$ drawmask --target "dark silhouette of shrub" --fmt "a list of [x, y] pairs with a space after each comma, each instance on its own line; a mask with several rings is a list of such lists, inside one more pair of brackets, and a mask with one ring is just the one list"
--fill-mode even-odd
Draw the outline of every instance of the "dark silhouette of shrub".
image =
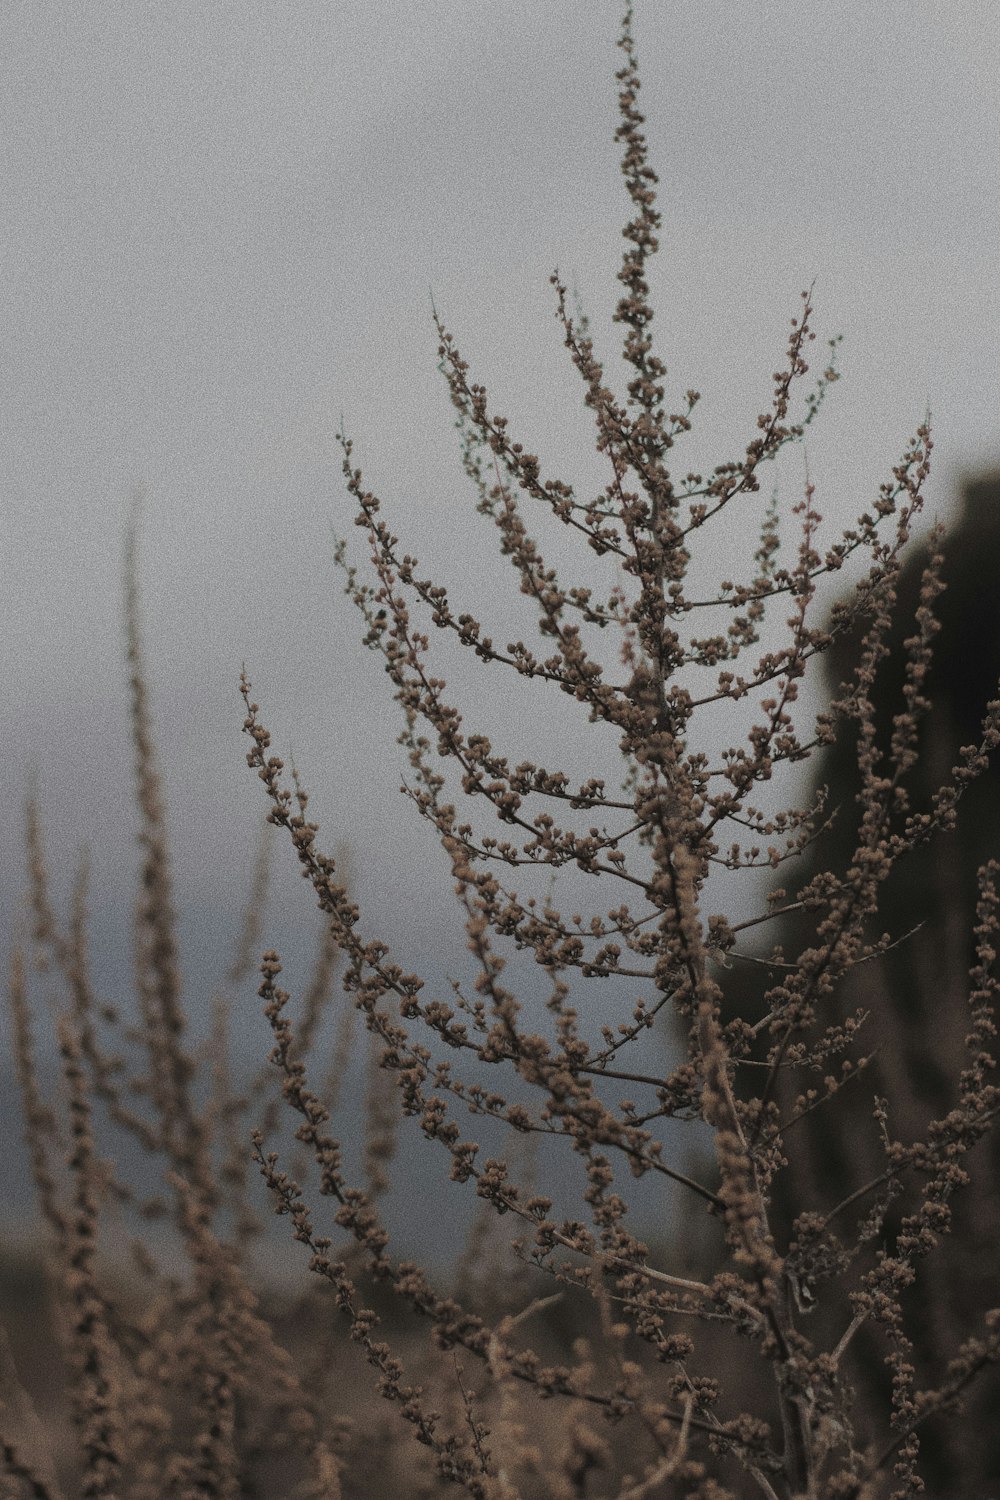
[[[918, 1139], [928, 1119], [946, 1119], [958, 1097], [956, 1082], [967, 1063], [969, 970], [976, 965], [978, 872], [1000, 849], [1000, 799], [995, 768], [968, 786], [955, 828], [940, 830], [897, 866], [882, 886], [870, 933], [891, 935], [895, 945], [874, 963], [857, 968], [838, 991], [838, 1016], [843, 1023], [860, 1011], [868, 1015], [870, 1059], [857, 1087], [845, 1088], [831, 1116], [818, 1109], [803, 1122], [804, 1146], [777, 1199], [788, 1225], [795, 1219], [800, 1192], [819, 1184], [830, 1207], [850, 1197], [863, 1163], [874, 1180], [884, 1165], [884, 1140], [870, 1103], [873, 1095], [885, 1101], [888, 1128], [901, 1140]], [[922, 588], [929, 569], [940, 570], [941, 594], [934, 600], [933, 653], [921, 691], [928, 701], [907, 783], [913, 809], [932, 808], [935, 792], [965, 745], [976, 744], [1000, 675], [1000, 606], [995, 581], [1000, 555], [1000, 474], [985, 472], [964, 484], [960, 516], [937, 552], [937, 537], [911, 547], [896, 587], [896, 607], [872, 697], [878, 744], [890, 747], [893, 718], [905, 704], [908, 640], [918, 628]], [[966, 1164], [972, 1187], [954, 1198], [954, 1245], [946, 1266], [931, 1257], [910, 1294], [916, 1351], [926, 1371], [945, 1361], [995, 1291], [998, 1266], [995, 1232], [1000, 1221], [1000, 1138], [993, 1132]], [[987, 1416], [999, 1395], [995, 1376], [982, 1381], [970, 1421], [979, 1438], [973, 1446], [946, 1419], [933, 1424], [925, 1442], [926, 1459], [934, 1458], [939, 1493], [986, 1494], [1000, 1482], [1000, 1447]], [[816, 760], [814, 792], [825, 786], [838, 815], [824, 841], [804, 853], [800, 882], [813, 878], [821, 863], [843, 875], [851, 863], [858, 838], [854, 807], [862, 789], [858, 769], [858, 735], [849, 721]], [[833, 700], [850, 674], [862, 641], [857, 631], [836, 640], [825, 661], [825, 696]], [[876, 1407], [888, 1398], [888, 1377], [871, 1328], [860, 1332], [867, 1405]], [[788, 939], [805, 936], [801, 919]], [[890, 1210], [886, 1221], [897, 1225], [899, 1215]]]

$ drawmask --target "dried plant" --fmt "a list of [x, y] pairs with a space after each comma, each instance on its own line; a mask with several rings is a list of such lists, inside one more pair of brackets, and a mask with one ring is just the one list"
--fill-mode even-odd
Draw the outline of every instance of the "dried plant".
[[[981, 916], [977, 872], [1000, 845], [995, 772], [967, 787], [959, 824], [949, 836], [929, 840], [896, 866], [880, 890], [878, 928], [904, 935], [877, 964], [857, 966], [838, 989], [835, 1016], [844, 1025], [866, 1016], [866, 1067], [849, 1075], [831, 1126], [830, 1110], [814, 1108], [801, 1121], [802, 1138], [774, 1197], [778, 1219], [789, 1226], [810, 1183], [821, 1183], [830, 1204], [848, 1200], [862, 1179], [875, 1180], [884, 1166], [884, 1142], [872, 1108], [872, 1098], [886, 1099], [894, 1136], [911, 1142], [924, 1136], [927, 1121], [947, 1117], [959, 1096], [955, 1083], [969, 1063], [970, 981], [981, 984]], [[964, 744], [978, 737], [984, 704], [996, 692], [1000, 652], [989, 580], [1000, 548], [1000, 476], [987, 473], [965, 483], [961, 513], [940, 557], [934, 536], [912, 548], [899, 578], [897, 606], [875, 704], [879, 742], [888, 742], [908, 677], [908, 642], [926, 585], [927, 569], [940, 569], [940, 591], [935, 601], [934, 652], [922, 689], [928, 701], [908, 778], [911, 803], [926, 807]], [[1000, 1135], [995, 1131], [963, 1164], [970, 1185], [953, 1199], [949, 1253], [928, 1258], [909, 1294], [914, 1362], [926, 1381], [945, 1364], [996, 1293], [995, 1231], [1000, 1219]], [[930, 1415], [922, 1431], [922, 1463], [934, 1492], [985, 1493], [1000, 1468], [1000, 1452], [987, 1415], [998, 1397], [996, 1376], [981, 1380], [962, 1423]], [[846, 732], [816, 758], [816, 785], [827, 784], [843, 810], [826, 838], [803, 854], [801, 880], [813, 877], [823, 865], [843, 874], [854, 859], [854, 827], [848, 811], [859, 790], [856, 733]], [[876, 1325], [868, 1323], [855, 1336], [855, 1363], [859, 1405], [880, 1407], [889, 1384]], [[858, 642], [845, 636], [824, 659], [826, 697], [835, 696]], [[806, 942], [809, 931], [800, 917], [785, 938]], [[895, 1227], [905, 1206], [892, 1205], [886, 1219]], [[991, 1001], [985, 997], [987, 1023], [992, 1024]]]
[[[1000, 700], [928, 786], [921, 752], [945, 555], [935, 530], [910, 605], [900, 579], [930, 466], [930, 427], [924, 422], [871, 508], [835, 541], [824, 542], [812, 482], [792, 509], [797, 535], [788, 549], [772, 502], [748, 576], [696, 588], [719, 537], [756, 504], [767, 465], [801, 439], [837, 373], [831, 362], [800, 401], [813, 335], [812, 295], [804, 292], [768, 407], [739, 458], [675, 477], [698, 393], [669, 408], [647, 281], [660, 223], [645, 137], [630, 8], [620, 38], [618, 141], [632, 211], [619, 278], [626, 396], [614, 395], [587, 325], [554, 275], [556, 312], [610, 478], [585, 498], [515, 440], [439, 318], [440, 366], [455, 408], [464, 470], [537, 619], [540, 647], [495, 638], [400, 546], [343, 435], [344, 473], [368, 555], [363, 569], [338, 548], [348, 590], [402, 707], [410, 802], [438, 835], [464, 921], [471, 976], [440, 996], [367, 929], [339, 862], [324, 852], [299, 774], [287, 779], [244, 674], [248, 762], [263, 784], [270, 822], [287, 834], [325, 920], [316, 982], [294, 1022], [277, 951], [263, 953], [259, 993], [274, 1036], [270, 1065], [241, 1099], [227, 1064], [229, 1003], [217, 1006], [208, 1103], [195, 1090], [199, 1061], [186, 1041], [163, 814], [141, 668], [134, 558], [129, 559], [129, 655], [144, 855], [137, 970], [144, 1077], [107, 1051], [87, 973], [82, 883], [66, 939], [49, 907], [37, 816], [28, 823], [35, 952], [65, 977], [71, 1002], [59, 1022], [67, 1107], [66, 1173], [51, 1160], [57, 1118], [40, 1090], [23, 955], [16, 953], [10, 990], [34, 1175], [59, 1272], [82, 1495], [438, 1494], [457, 1486], [476, 1500], [528, 1497], [892, 1500], [922, 1492], [986, 1494], [1000, 1481], [975, 1397], [1000, 1356], [1000, 1314], [981, 1287], [926, 1338], [928, 1307], [964, 1256], [961, 1226], [980, 1223], [992, 1189], [975, 1163], [998, 1110], [994, 1057], [999, 863], [987, 855], [976, 870], [973, 952], [963, 991], [941, 999], [964, 1017], [962, 1055], [932, 1105], [876, 1049], [908, 1024], [894, 964], [907, 932], [883, 929], [884, 893], [930, 842], [954, 829], [962, 797], [1000, 741]], [[570, 696], [594, 738], [584, 775], [514, 759], [466, 723], [433, 658], [429, 625], [492, 673]], [[415, 1127], [481, 1209], [451, 1289], [396, 1250], [381, 1215], [398, 1134]], [[166, 1214], [186, 1255], [186, 1274], [168, 1273], [139, 1245], [147, 1291], [138, 1310], [102, 1288], [95, 1240], [114, 1203], [139, 1211], [118, 1171], [96, 1155], [96, 1108], [160, 1164]], [[274, 1206], [302, 1245], [317, 1295], [284, 1315], [290, 1346], [302, 1318], [311, 1334], [297, 1371], [254, 1287], [261, 1222], [239, 1143], [245, 1139]], [[363, 1147], [355, 1180], [330, 1117], [351, 1037], [341, 1021], [330, 1080], [316, 1044], [338, 960], [343, 989], [370, 1034]], [[847, 748], [856, 783], [835, 818], [819, 784], [806, 806], [783, 807], [783, 787], [813, 755]], [[528, 528], [530, 506], [594, 555], [603, 584], [566, 584]], [[0, 1425], [11, 1493], [56, 1494], [21, 1427]], [[345, 1395], [346, 1344], [366, 1361], [395, 1428]], [[838, 677], [818, 716], [801, 692], [812, 662], [837, 653]], [[855, 586], [816, 624], [817, 593], [828, 576], [854, 570]], [[732, 904], [762, 868], [780, 877], [750, 917]], [[584, 894], [569, 916], [539, 884], [557, 871]], [[637, 1180], [658, 1232], [643, 1239], [621, 1179]], [[516, 990], [510, 974], [527, 960], [546, 988], [544, 1003]], [[608, 784], [605, 725], [617, 747], [620, 789]], [[823, 1137], [842, 1143], [836, 1175], [824, 1173]], [[889, 661], [898, 675], [897, 701], [883, 710]], [[254, 941], [262, 873], [240, 951]], [[295, 1161], [279, 1137], [282, 1118], [294, 1121]], [[718, 723], [737, 727], [733, 745], [718, 751]], [[531, 1166], [521, 1146], [534, 1139], [547, 1148]], [[349, 1413], [369, 1441], [352, 1441], [342, 1420]], [[580, 1211], [560, 1210], [576, 1179]], [[289, 1453], [299, 1470], [266, 1469]]]

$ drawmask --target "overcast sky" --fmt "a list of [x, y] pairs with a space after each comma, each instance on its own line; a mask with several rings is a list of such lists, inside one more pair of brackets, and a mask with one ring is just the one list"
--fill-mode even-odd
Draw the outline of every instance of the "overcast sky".
[[[497, 406], [551, 474], [604, 483], [552, 309], [551, 270], [576, 283], [610, 365], [625, 196], [614, 142], [619, 5], [520, 0], [262, 4], [35, 0], [6, 7], [0, 56], [0, 167], [4, 208], [0, 526], [5, 568], [0, 603], [7, 755], [2, 907], [8, 917], [21, 884], [20, 805], [34, 767], [59, 889], [64, 890], [80, 843], [91, 843], [97, 922], [128, 911], [135, 864], [120, 599], [124, 524], [131, 492], [146, 490], [141, 572], [148, 667], [170, 805], [178, 897], [198, 950], [186, 959], [195, 984], [229, 938], [249, 871], [262, 794], [244, 763], [236, 680], [245, 660], [278, 750], [295, 752], [328, 845], [349, 840], [361, 896], [403, 945], [420, 938], [422, 893], [448, 884], [399, 795], [398, 722], [376, 659], [365, 654], [331, 559], [331, 528], [356, 542], [334, 437], [342, 415], [360, 462], [405, 543], [496, 625], [518, 618], [515, 585], [459, 471], [447, 394], [437, 371], [430, 296]], [[671, 391], [704, 393], [683, 467], [708, 468], [741, 453], [767, 400], [801, 290], [814, 280], [819, 335], [843, 334], [842, 373], [807, 447], [820, 511], [842, 526], [871, 503], [929, 404], [937, 443], [931, 507], [947, 514], [962, 472], [999, 460], [998, 334], [1000, 8], [986, 0], [706, 0], [693, 4], [639, 0], [635, 24], [652, 161], [661, 175], [662, 249], [652, 280]], [[564, 699], [505, 726], [552, 757], [587, 724]], [[721, 569], [745, 559], [752, 535], [733, 527], [715, 540]], [[802, 490], [802, 452], [781, 469], [780, 494], [790, 507]], [[106, 983], [122, 960], [94, 953]]]

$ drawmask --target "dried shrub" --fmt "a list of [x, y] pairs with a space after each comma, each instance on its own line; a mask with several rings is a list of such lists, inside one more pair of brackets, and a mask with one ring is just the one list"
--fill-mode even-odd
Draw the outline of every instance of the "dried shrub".
[[[993, 1124], [998, 862], [987, 857], [976, 870], [972, 960], [962, 992], [941, 1000], [964, 1015], [962, 1055], [930, 1108], [875, 1055], [879, 1038], [909, 1024], [892, 963], [905, 932], [882, 930], [883, 894], [932, 839], [955, 828], [963, 792], [984, 774], [1000, 737], [998, 700], [927, 786], [920, 757], [945, 557], [935, 531], [894, 653], [904, 558], [930, 465], [930, 430], [924, 422], [871, 508], [833, 542], [823, 542], [812, 483], [791, 511], [799, 534], [787, 548], [772, 503], [748, 575], [699, 593], [694, 564], [759, 492], [767, 464], [799, 440], [837, 374], [831, 363], [800, 400], [812, 339], [813, 300], [804, 293], [769, 404], [741, 455], [705, 474], [674, 475], [698, 393], [668, 411], [647, 277], [659, 227], [629, 10], [620, 40], [618, 141], [632, 211], [619, 278], [626, 396], [614, 395], [585, 322], [554, 275], [556, 312], [610, 478], [597, 495], [583, 498], [515, 440], [439, 319], [441, 369], [457, 412], [464, 468], [537, 621], [540, 645], [501, 645], [400, 547], [344, 436], [344, 473], [368, 555], [364, 570], [337, 551], [370, 647], [381, 656], [403, 713], [409, 799], [439, 837], [464, 921], [472, 979], [440, 996], [368, 930], [338, 861], [324, 852], [302, 780], [276, 756], [244, 675], [245, 728], [272, 822], [288, 836], [325, 921], [315, 986], [294, 1023], [275, 950], [263, 953], [259, 992], [275, 1039], [269, 1067], [239, 1095], [228, 1062], [229, 1004], [218, 1003], [207, 1097], [196, 1092], [200, 1061], [186, 1040], [166, 839], [139, 649], [133, 554], [129, 569], [129, 651], [144, 865], [137, 917], [140, 1072], [106, 1044], [119, 1017], [99, 1007], [88, 982], [83, 880], [65, 938], [49, 906], [37, 816], [28, 822], [35, 957], [63, 975], [70, 1001], [58, 1021], [66, 1099], [61, 1121], [39, 1086], [23, 954], [15, 953], [10, 989], [33, 1171], [50, 1236], [72, 1401], [68, 1479], [84, 1496], [438, 1494], [457, 1485], [477, 1500], [517, 1497], [873, 1497], [989, 1492], [999, 1478], [973, 1396], [1000, 1353], [1000, 1312], [976, 1293], [927, 1339], [928, 1305], [966, 1254], [955, 1222], [980, 1223], [990, 1188], [973, 1165]], [[511, 758], [465, 721], [432, 659], [430, 624], [487, 670], [570, 696], [594, 734], [594, 763], [584, 776]], [[380, 1214], [398, 1130], [414, 1126], [481, 1210], [451, 1288], [396, 1251]], [[354, 1181], [330, 1121], [338, 1079], [327, 1079], [314, 1041], [338, 962], [343, 990], [370, 1036], [363, 1171]], [[276, 1313], [262, 1303], [252, 1251], [260, 1230], [251, 1159], [304, 1253], [316, 1294]], [[169, 1218], [185, 1259], [172, 1273], [139, 1237], [141, 1296], [103, 1283], [96, 1241], [116, 1207]], [[854, 803], [839, 811], [836, 855], [824, 863], [831, 811], [820, 786], [807, 806], [781, 806], [784, 778], [824, 748], [850, 749]], [[2, 1457], [12, 1494], [56, 1495], [55, 1459], [36, 1456], [19, 1393], [5, 1399]], [[162, 1201], [143, 1204], [96, 1148], [97, 1109], [158, 1163]], [[557, 521], [605, 569], [603, 586], [565, 583], [528, 529], [529, 507]], [[714, 908], [717, 871], [751, 881], [761, 868], [781, 875], [754, 916]], [[642, 1240], [621, 1179], [642, 1179], [661, 1204], [658, 1244]], [[589, 900], [568, 916], [533, 891], [541, 877], [572, 870]], [[838, 651], [838, 680], [818, 717], [800, 694], [812, 661]], [[857, 582], [821, 625], [813, 620], [822, 580], [853, 568]], [[525, 956], [547, 986], [544, 1006], [520, 997], [507, 976]], [[264, 877], [259, 873], [234, 980], [246, 973]], [[618, 745], [621, 789], [608, 787], [601, 727]], [[581, 1212], [566, 1218], [555, 1205], [576, 1176]], [[355, 1397], [362, 1360], [384, 1405]], [[841, 1145], [835, 1182], [824, 1171], [823, 1138]], [[898, 665], [896, 703], [882, 709], [888, 659]], [[536, 1137], [551, 1152], [533, 1168], [521, 1146]], [[735, 731], [730, 749], [714, 749], [720, 714]], [[343, 1028], [333, 1054], [342, 1070], [351, 1035]], [[462, 1127], [471, 1113], [489, 1154]]]

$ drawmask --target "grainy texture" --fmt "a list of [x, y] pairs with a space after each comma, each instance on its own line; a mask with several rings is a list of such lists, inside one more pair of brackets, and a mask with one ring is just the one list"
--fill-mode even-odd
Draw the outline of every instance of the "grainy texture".
[[[830, 364], [802, 398], [814, 309], [805, 292], [767, 410], [738, 458], [679, 479], [674, 454], [691, 425], [697, 392], [668, 411], [647, 275], [661, 220], [644, 137], [630, 10], [622, 27], [618, 138], [630, 208], [616, 314], [628, 376], [624, 398], [614, 394], [585, 322], [554, 275], [556, 313], [610, 477], [597, 496], [581, 497], [515, 440], [440, 319], [440, 366], [456, 411], [463, 465], [522, 594], [536, 607], [540, 646], [500, 645], [401, 549], [343, 434], [344, 474], [367, 557], [359, 568], [339, 546], [347, 587], [402, 710], [411, 804], [436, 832], [464, 918], [472, 980], [440, 996], [368, 930], [339, 857], [325, 853], [303, 781], [277, 757], [244, 674], [245, 728], [270, 823], [290, 841], [325, 923], [314, 977], [296, 1021], [276, 950], [260, 956], [258, 992], [274, 1036], [270, 1060], [241, 1094], [230, 1061], [233, 993], [252, 968], [267, 875], [263, 851], [206, 1058], [188, 1042], [163, 804], [143, 672], [133, 530], [126, 579], [129, 672], [143, 861], [136, 915], [136, 1016], [99, 1003], [89, 981], [84, 867], [65, 935], [50, 904], [38, 806], [28, 810], [30, 953], [15, 947], [9, 988], [25, 1119], [50, 1271], [46, 1309], [59, 1328], [68, 1404], [48, 1398], [48, 1453], [15, 1355], [5, 1358], [0, 1403], [0, 1468], [9, 1494], [49, 1497], [435, 1496], [457, 1488], [478, 1500], [680, 1500], [882, 1500], [994, 1492], [1000, 1476], [982, 1399], [1000, 1355], [1000, 1311], [989, 1306], [990, 1276], [967, 1276], [996, 1206], [985, 1141], [993, 1125], [998, 862], [976, 840], [951, 842], [958, 863], [935, 895], [961, 962], [939, 979], [924, 948], [900, 943], [911, 903], [888, 900], [931, 843], [951, 834], [1000, 737], [995, 681], [960, 712], [932, 674], [946, 559], [936, 530], [914, 573], [902, 564], [928, 472], [932, 439], [925, 422], [869, 510], [837, 540], [824, 543], [812, 484], [792, 508], [793, 544], [782, 542], [776, 505], [765, 508], [749, 574], [698, 594], [691, 562], [758, 493], [767, 464], [800, 438], [837, 374]], [[490, 672], [571, 696], [585, 726], [608, 726], [620, 751], [621, 788], [609, 788], [602, 758], [585, 777], [521, 760], [466, 727], [431, 651], [430, 624]], [[398, 1251], [382, 1219], [400, 1129], [422, 1132], [427, 1151], [481, 1206], [450, 1287]], [[368, 1031], [360, 1177], [354, 1181], [334, 1125], [355, 1017]], [[529, 508], [541, 508], [606, 567], [604, 589], [563, 581], [529, 530]], [[40, 1086], [32, 984], [61, 981], [62, 1098], [47, 1102]], [[262, 1272], [264, 1203], [289, 1223], [306, 1284], [299, 1302], [270, 1295]], [[827, 794], [778, 811], [785, 772], [830, 746], [839, 760], [833, 841]], [[710, 875], [766, 868], [783, 879], [750, 918], [709, 907]], [[571, 869], [585, 877], [591, 904], [568, 915], [529, 891], [539, 875]], [[654, 1247], [639, 1238], [622, 1178], [645, 1178], [660, 1191], [662, 1234]], [[809, 663], [827, 652], [837, 664], [823, 712], [811, 720], [798, 697]], [[101, 1130], [113, 1128], [150, 1162], [141, 1188], [100, 1151]], [[508, 977], [519, 953], [544, 975], [548, 1003], [530, 1006]], [[813, 622], [820, 580], [852, 569], [857, 579], [823, 624]], [[133, 1236], [131, 1278], [101, 1260], [102, 1235]], [[524, 1142], [563, 1152], [551, 1195]], [[735, 740], [720, 756], [702, 724], [722, 706]], [[560, 1215], [553, 1198], [575, 1174], [583, 1186], [578, 1218]], [[318, 1046], [338, 982], [343, 997], [331, 1059]], [[461, 1126], [470, 1114], [492, 1144], [488, 1153]], [[678, 1154], [674, 1126], [686, 1121], [693, 1145]]]

